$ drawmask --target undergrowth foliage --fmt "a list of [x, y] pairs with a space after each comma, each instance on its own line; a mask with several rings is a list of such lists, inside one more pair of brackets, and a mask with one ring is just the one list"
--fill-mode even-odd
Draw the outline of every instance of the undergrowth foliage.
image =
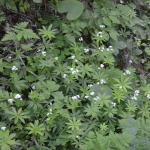
[[[150, 59], [149, 40], [149, 13], [143, 10], [139, 10], [139, 7], [147, 8], [148, 1], [129, 1], [125, 2], [121, 1], [115, 2], [107, 0], [105, 1], [89, 1], [89, 9], [83, 9], [83, 4], [75, 0], [66, 0], [62, 2], [55, 1], [55, 10], [58, 10], [59, 14], [50, 18], [44, 15], [41, 20], [42, 28], [38, 28], [38, 33], [35, 33], [32, 29], [28, 29], [28, 22], [22, 22], [13, 26], [10, 31], [5, 34], [1, 41], [10, 42], [15, 42], [14, 47], [9, 47], [8, 55], [4, 57], [0, 57], [0, 110], [1, 114], [0, 131], [0, 150], [19, 150], [23, 149], [28, 150], [70, 149], [93, 150], [127, 150], [131, 149], [138, 150], [150, 150], [150, 79], [144, 73], [148, 73]], [[4, 4], [11, 9], [16, 10], [15, 3], [17, 1], [2, 0], [0, 4]], [[19, 8], [24, 12], [29, 6], [22, 1]], [[31, 39], [36, 39], [37, 43], [33, 44]], [[34, 0], [34, 4], [42, 1]], [[80, 11], [75, 15], [75, 9]], [[136, 72], [143, 70], [140, 75]], [[65, 12], [69, 13], [66, 15], [60, 14]], [[3, 51], [7, 51], [6, 47], [3, 47]], [[63, 21], [59, 16], [63, 15]], [[65, 9], [68, 5], [70, 9]], [[140, 66], [145, 68], [141, 70]], [[47, 22], [42, 23], [45, 19]]]

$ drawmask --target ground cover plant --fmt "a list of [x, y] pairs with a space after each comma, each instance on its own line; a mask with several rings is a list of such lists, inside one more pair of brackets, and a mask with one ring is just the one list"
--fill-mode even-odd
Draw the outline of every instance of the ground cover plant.
[[[149, 11], [150, 1], [130, 0], [126, 1], [108, 0], [91, 0], [87, 1], [67, 0], [62, 1], [54, 0], [45, 1], [39, 0], [28, 1], [8, 0], [0, 0], [1, 5], [0, 22], [2, 33], [0, 45], [0, 117], [0, 150], [7, 150], [71, 150], [77, 149], [82, 150], [150, 150], [150, 79], [149, 75], [150, 63], [150, 47], [149, 43], [150, 39], [150, 18]], [[25, 19], [17, 22], [12, 19], [9, 23], [8, 15], [8, 11], [15, 14], [19, 14]], [[34, 9], [34, 23], [29, 17]]]

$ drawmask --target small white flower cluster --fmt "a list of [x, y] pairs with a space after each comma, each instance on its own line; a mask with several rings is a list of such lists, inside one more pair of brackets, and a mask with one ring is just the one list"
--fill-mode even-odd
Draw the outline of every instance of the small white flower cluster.
[[15, 65], [14, 67], [13, 65], [12, 70], [18, 70], [18, 69]]
[[129, 60], [129, 63], [132, 63], [132, 60]]
[[85, 96], [84, 98], [89, 98], [89, 96]]
[[90, 84], [87, 86], [91, 87], [94, 85]]
[[11, 56], [7, 57], [10, 59], [11, 59]]
[[99, 70], [101, 66], [102, 69], [104, 66], [104, 64], [100, 64], [100, 67], [98, 67], [98, 71]]
[[102, 53], [104, 51], [104, 47], [100, 48], [100, 47], [97, 49], [101, 49]]
[[150, 95], [148, 93], [147, 98], [150, 99]]
[[94, 95], [95, 93], [96, 92], [91, 92], [90, 95]]
[[32, 89], [36, 89], [36, 87], [34, 86], [32, 86]]
[[143, 59], [141, 59], [141, 63], [144, 63], [146, 61]]
[[75, 57], [76, 56], [71, 56], [71, 59], [74, 59]]
[[5, 127], [1, 127], [1, 130], [5, 130], [7, 128]]
[[76, 138], [79, 138], [77, 135]]
[[102, 37], [103, 37], [102, 34], [102, 32], [98, 32], [97, 36]]
[[56, 60], [58, 60], [58, 57], [53, 58]]
[[42, 53], [43, 56], [46, 56], [46, 52], [44, 50]]
[[8, 99], [8, 102], [12, 103], [13, 101], [13, 99]]
[[112, 102], [111, 104], [114, 106], [117, 104]]
[[68, 75], [66, 74], [64, 74], [63, 77], [64, 78]]
[[52, 110], [51, 108], [49, 113], [47, 113], [47, 116], [49, 116], [49, 114], [52, 114]]
[[41, 52], [41, 50], [39, 48], [37, 52]]
[[19, 99], [19, 97], [21, 101], [22, 99], [20, 94], [16, 94], [15, 97], [15, 99]]
[[71, 73], [74, 74], [80, 71], [78, 69], [74, 70], [73, 68], [69, 69], [73, 72]]
[[138, 96], [140, 91], [138, 90], [136, 90], [133, 97], [131, 97], [131, 99], [137, 100], [137, 97], [135, 96]]
[[124, 3], [122, 2], [124, 1], [120, 0], [120, 3]]
[[80, 36], [79, 41], [83, 41], [83, 38], [81, 37]]
[[99, 96], [95, 96], [97, 97], [94, 98], [92, 99], [96, 101], [100, 99], [100, 97]]
[[106, 26], [104, 25], [100, 25], [101, 28], [104, 28]]
[[128, 70], [126, 70], [124, 74], [123, 72], [123, 75], [131, 74], [132, 73]]
[[113, 51], [112, 45], [111, 47], [110, 45], [108, 49], [107, 47], [107, 51], [111, 51], [109, 50]]
[[85, 53], [89, 51], [89, 49], [85, 49], [87, 48], [84, 49]]
[[102, 78], [100, 82], [101, 84], [106, 83]]
[[73, 101], [75, 99], [77, 99], [81, 97], [78, 95], [74, 96], [72, 96]]

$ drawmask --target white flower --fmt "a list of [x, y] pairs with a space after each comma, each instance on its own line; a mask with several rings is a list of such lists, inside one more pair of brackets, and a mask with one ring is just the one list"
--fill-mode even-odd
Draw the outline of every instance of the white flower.
[[18, 70], [18, 69], [15, 65], [14, 67], [13, 65], [12, 70]]
[[76, 63], [78, 60], [75, 60]]
[[50, 120], [48, 117], [47, 120]]
[[55, 60], [58, 60], [58, 57], [55, 57]]
[[13, 101], [13, 99], [8, 99], [8, 100], [11, 104]]
[[109, 48], [112, 48], [112, 46], [109, 46]]
[[81, 37], [80, 36], [79, 41], [83, 41], [83, 38]]
[[7, 128], [5, 127], [1, 127], [2, 130], [5, 130]]
[[136, 90], [135, 93], [138, 94], [139, 92], [139, 90]]
[[102, 78], [101, 80], [101, 84], [106, 83]]
[[104, 49], [104, 47], [101, 48]]
[[85, 98], [89, 98], [89, 96], [85, 96]]
[[76, 58], [74, 57], [76, 56], [71, 56], [72, 59]]
[[49, 104], [52, 105], [52, 103]]
[[106, 26], [104, 25], [100, 25], [101, 28], [104, 28]]
[[99, 64], [101, 65], [99, 66], [103, 68], [105, 66], [103, 64]]
[[114, 49], [109, 49], [112, 50]]
[[129, 63], [132, 63], [132, 60], [129, 60]]
[[109, 51], [109, 48], [107, 48], [107, 51]]
[[99, 82], [96, 83], [99, 84]]
[[80, 96], [78, 95], [75, 96], [78, 98], [80, 98]]
[[47, 117], [49, 114], [51, 113], [47, 113]]
[[66, 74], [64, 74], [63, 77], [64, 78], [68, 75]]
[[50, 112], [52, 112], [52, 109], [50, 109]]
[[78, 136], [75, 137], [78, 138]]
[[103, 52], [103, 48], [101, 51]]
[[87, 86], [91, 87], [94, 85], [91, 84]]
[[79, 72], [78, 68], [76, 71], [77, 72]]
[[78, 99], [77, 96], [72, 96], [72, 99]]
[[20, 94], [16, 94], [15, 96], [16, 100], [17, 98], [21, 98], [21, 95]]
[[141, 59], [141, 62], [144, 63], [146, 61], [143, 59]]
[[90, 95], [94, 95], [95, 92], [91, 92]]
[[69, 69], [72, 71], [75, 69], [71, 68]]
[[123, 73], [123, 75], [126, 75], [126, 73]]
[[52, 114], [52, 112], [49, 113]]
[[7, 57], [10, 59], [11, 59], [11, 56]]
[[85, 48], [84, 51], [87, 52], [90, 50]]
[[100, 37], [103, 37], [101, 34]]
[[112, 102], [111, 104], [114, 106], [117, 104]]
[[22, 98], [19, 99], [22, 100]]
[[40, 50], [39, 48], [37, 52], [40, 52]]
[[46, 56], [46, 52], [44, 50], [42, 53], [43, 56]]
[[120, 3], [124, 3], [122, 2], [124, 1], [120, 0]]
[[121, 89], [122, 89], [122, 86], [118, 87]]
[[134, 94], [133, 98], [132, 96], [131, 99], [137, 100], [137, 98]]
[[75, 74], [76, 72], [77, 71], [72, 71], [72, 74]]
[[35, 86], [33, 86], [32, 89], [35, 89]]
[[126, 70], [126, 74], [130, 74], [132, 73], [128, 70]]
[[150, 99], [150, 95], [148, 93], [147, 98]]
[[99, 37], [103, 36], [99, 34], [102, 34], [102, 32], [98, 32], [97, 36], [101, 36]]

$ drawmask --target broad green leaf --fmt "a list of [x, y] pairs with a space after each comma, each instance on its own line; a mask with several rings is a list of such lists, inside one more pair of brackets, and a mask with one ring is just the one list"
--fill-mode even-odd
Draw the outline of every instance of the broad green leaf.
[[145, 52], [149, 55], [150, 55], [150, 50], [147, 46], [147, 48], [145, 48]]
[[67, 12], [68, 14], [67, 15], [67, 19], [70, 20], [75, 20], [76, 19], [82, 14], [84, 7], [82, 3], [76, 0], [66, 0], [62, 2], [60, 2], [60, 4], [58, 6], [58, 12], [63, 13]]
[[119, 24], [120, 24], [119, 18], [118, 20], [115, 16], [109, 16], [109, 17], [114, 23]]
[[41, 3], [43, 1], [39, 0], [33, 0], [34, 3]]
[[111, 30], [113, 31], [110, 31], [110, 34], [111, 38], [115, 40], [116, 42], [117, 40], [117, 35], [119, 35], [115, 30]]
[[122, 41], [115, 41], [114, 44], [116, 48], [120, 49], [124, 49], [126, 47], [126, 43]]
[[111, 26], [111, 20], [109, 18], [105, 17], [103, 17], [103, 21], [105, 25], [110, 26]]

